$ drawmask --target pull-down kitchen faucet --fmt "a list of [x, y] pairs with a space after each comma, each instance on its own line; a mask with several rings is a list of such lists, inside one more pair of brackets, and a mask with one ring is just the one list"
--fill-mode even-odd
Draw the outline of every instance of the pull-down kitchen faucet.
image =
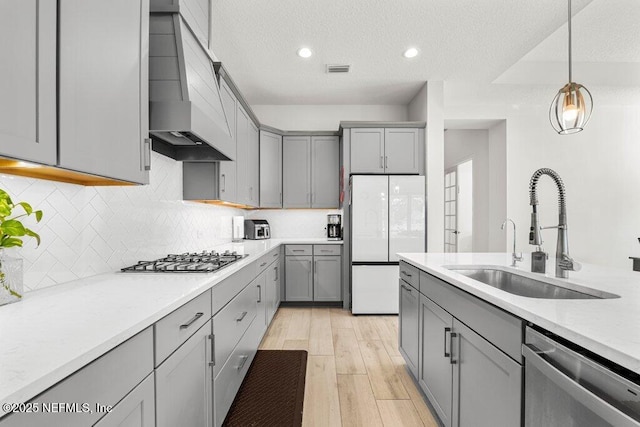
[[[542, 246], [541, 228], [558, 228], [555, 273], [556, 277], [561, 278], [568, 278], [568, 271], [577, 271], [581, 268], [580, 264], [572, 259], [569, 255], [567, 225], [566, 202], [565, 200], [566, 194], [564, 183], [558, 174], [551, 169], [545, 168], [540, 168], [532, 175], [529, 186], [530, 198], [530, 205], [532, 206], [531, 223], [529, 238], [530, 245]], [[553, 179], [558, 188], [559, 198], [559, 225], [550, 227], [540, 227], [538, 221], [537, 204], [538, 206], [537, 189], [538, 180], [544, 175], [548, 175]]]

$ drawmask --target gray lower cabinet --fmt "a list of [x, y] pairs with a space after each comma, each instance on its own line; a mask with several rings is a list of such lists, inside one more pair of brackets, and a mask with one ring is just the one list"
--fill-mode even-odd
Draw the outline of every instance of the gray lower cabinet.
[[[419, 272], [418, 349], [418, 382], [442, 423], [448, 427], [475, 427], [522, 426], [522, 403], [523, 367], [521, 363], [521, 355], [514, 351], [522, 342], [522, 320], [462, 291], [454, 286], [424, 272]], [[415, 268], [402, 262], [400, 268], [407, 280], [400, 279], [400, 350], [409, 368], [413, 373], [415, 332], [413, 328], [415, 303], [412, 294], [418, 294], [418, 290], [408, 282], [415, 281]]]
[[210, 320], [196, 332], [155, 370], [157, 427], [171, 427], [181, 425], [213, 427], [213, 399], [212, 390], [213, 384], [212, 349], [211, 337], [212, 325]]
[[156, 427], [155, 410], [155, 388], [154, 375], [150, 374], [148, 377], [126, 396], [106, 415], [94, 426], [96, 427]]
[[3, 24], [0, 28], [0, 38], [6, 41], [0, 45], [0, 53], [4, 66], [0, 67], [0, 92], [3, 96], [0, 100], [0, 155], [25, 160], [52, 165], [56, 165], [56, 35], [57, 3], [53, 1], [23, 0], [8, 0], [0, 2], [0, 14], [3, 18]]
[[311, 207], [311, 137], [305, 136], [285, 136], [282, 143], [283, 149], [283, 207], [288, 208], [307, 208]]
[[282, 136], [274, 134], [270, 132], [260, 131], [260, 207], [278, 208], [282, 207]]
[[[0, 427], [42, 427], [47, 426], [82, 427], [95, 424], [99, 419], [108, 415], [105, 409], [95, 409], [110, 406], [115, 408], [146, 378], [153, 375], [153, 328], [149, 327], [69, 376], [31, 400], [39, 405], [41, 409], [35, 413], [26, 412], [10, 414], [0, 419]], [[54, 413], [42, 410], [43, 404], [52, 407], [61, 403], [78, 405], [79, 411], [65, 411]], [[90, 412], [82, 412], [82, 404], [88, 404]]]
[[521, 400], [523, 367], [506, 355], [464, 324], [454, 319], [453, 329], [456, 334], [453, 347], [454, 353], [453, 357], [455, 362], [453, 380], [453, 425], [465, 427], [521, 426]]
[[[453, 326], [453, 316], [422, 294], [420, 300], [420, 325], [419, 336], [420, 340], [419, 383], [424, 391], [440, 419], [446, 427], [453, 426], [452, 419], [452, 410], [453, 368], [450, 350], [451, 342], [451, 333]], [[405, 315], [401, 311], [400, 318]]]
[[339, 138], [336, 136], [313, 136], [311, 139], [311, 168], [312, 174], [311, 183], [312, 187], [311, 192], [311, 208], [338, 208], [339, 204], [339, 167], [340, 149]]
[[58, 156], [59, 166], [68, 169], [136, 183], [148, 183], [148, 172], [150, 152], [148, 108], [149, 0], [116, 0], [107, 2], [96, 0], [59, 0], [58, 5], [58, 74]]
[[342, 301], [341, 289], [342, 291], [341, 280], [342, 275], [341, 268], [341, 256], [314, 256], [314, 270], [313, 301]]
[[267, 314], [267, 325], [269, 325], [275, 314], [280, 303], [280, 292], [281, 282], [280, 260], [278, 259], [269, 266], [266, 273], [266, 294]]
[[400, 279], [400, 298], [399, 305], [400, 309], [399, 322], [399, 350], [403, 355], [410, 370], [416, 378], [419, 376], [418, 365], [419, 367], [419, 322], [420, 296], [418, 290], [413, 287], [402, 279]]
[[313, 281], [312, 277], [313, 263], [313, 256], [287, 256], [285, 262], [286, 289], [285, 293], [287, 301], [313, 301]]
[[251, 284], [254, 288], [254, 292], [257, 310], [256, 310], [255, 327], [262, 330], [263, 334], [268, 325], [267, 305], [268, 307], [267, 298], [267, 272], [263, 271]]

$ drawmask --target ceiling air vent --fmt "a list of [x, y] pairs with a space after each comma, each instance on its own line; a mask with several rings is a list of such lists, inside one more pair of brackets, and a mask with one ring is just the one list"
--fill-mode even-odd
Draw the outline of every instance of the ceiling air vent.
[[327, 64], [326, 69], [327, 73], [348, 73], [350, 70], [350, 65], [333, 65]]

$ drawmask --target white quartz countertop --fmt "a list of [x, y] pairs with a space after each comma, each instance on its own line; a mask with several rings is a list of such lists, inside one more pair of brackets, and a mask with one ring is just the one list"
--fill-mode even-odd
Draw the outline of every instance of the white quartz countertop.
[[[402, 260], [492, 304], [581, 346], [607, 359], [635, 372], [640, 372], [640, 273], [636, 272], [585, 264], [580, 272], [569, 272], [569, 279], [558, 279], [554, 277], [554, 258], [547, 261], [547, 275], [530, 272], [530, 256], [525, 253], [525, 259], [518, 264], [518, 268], [511, 268], [511, 254], [464, 253], [450, 254], [405, 253], [399, 255]], [[502, 269], [569, 288], [583, 286], [621, 296], [614, 299], [543, 299], [524, 297], [508, 293], [449, 270], [452, 266], [498, 266]]]
[[[215, 285], [269, 251], [283, 244], [342, 244], [342, 241], [330, 241], [326, 239], [271, 239], [219, 245], [212, 249], [219, 251], [229, 250], [250, 255], [215, 273], [191, 274], [145, 273], [125, 273], [117, 272], [93, 276], [26, 294], [22, 301], [0, 307], [0, 404], [25, 402], [151, 325], [174, 310]], [[0, 417], [6, 414], [0, 410]]]

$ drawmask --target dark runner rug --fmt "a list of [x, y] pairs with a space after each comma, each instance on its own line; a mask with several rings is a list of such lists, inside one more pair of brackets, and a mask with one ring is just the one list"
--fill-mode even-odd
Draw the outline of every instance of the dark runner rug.
[[223, 426], [228, 427], [265, 427], [272, 426], [283, 427], [287, 426], [298, 427], [302, 425], [302, 417], [307, 359], [307, 351], [297, 350], [258, 350], [253, 362], [225, 419]]

